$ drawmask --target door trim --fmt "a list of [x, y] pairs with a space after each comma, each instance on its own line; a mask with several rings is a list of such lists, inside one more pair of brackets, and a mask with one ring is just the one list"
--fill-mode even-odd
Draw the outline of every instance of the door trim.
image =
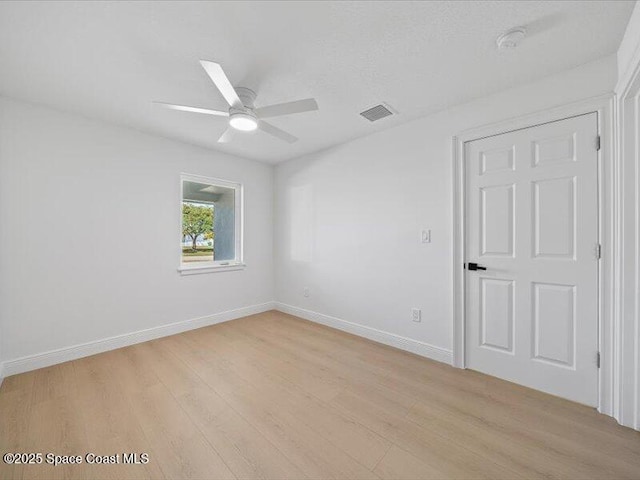
[[617, 199], [619, 218], [619, 245], [616, 272], [618, 276], [616, 323], [616, 385], [613, 416], [623, 425], [640, 430], [640, 244], [640, 136], [639, 132], [640, 124], [640, 43], [637, 44], [630, 67], [621, 76], [615, 89], [617, 96], [616, 111], [616, 125], [619, 165]]
[[614, 319], [616, 264], [617, 218], [618, 206], [614, 196], [616, 174], [618, 170], [618, 160], [615, 154], [614, 119], [615, 99], [613, 93], [596, 97], [464, 131], [452, 138], [453, 221], [452, 226], [453, 248], [452, 254], [453, 282], [453, 366], [466, 369], [465, 356], [465, 280], [464, 268], [465, 254], [465, 144], [471, 141], [595, 112], [598, 117], [598, 134], [601, 138], [601, 147], [598, 153], [598, 219], [599, 241], [602, 246], [602, 254], [598, 274], [598, 323], [600, 362], [598, 374], [598, 412], [613, 416], [613, 399], [616, 388], [614, 370], [618, 366], [614, 359], [614, 342], [616, 330]]

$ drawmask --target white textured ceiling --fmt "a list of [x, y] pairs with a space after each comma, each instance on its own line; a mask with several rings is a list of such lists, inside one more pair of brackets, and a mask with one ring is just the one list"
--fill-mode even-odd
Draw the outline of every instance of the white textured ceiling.
[[[519, 84], [525, 83], [613, 53], [621, 41], [634, 1], [615, 1], [338, 2], [0, 2], [0, 94], [28, 100], [250, 158], [274, 163], [335, 145], [439, 110]], [[258, 93], [257, 106], [309, 97], [317, 98], [321, 111], [271, 119], [273, 124], [300, 137], [292, 146], [261, 133], [238, 135], [235, 141], [223, 147], [215, 142], [226, 126], [225, 119], [161, 109], [151, 105], [153, 100], [222, 109], [226, 104], [198, 63], [199, 58], [220, 62], [234, 85], [250, 87]], [[520, 24], [529, 30], [525, 42], [514, 52], [497, 51], [494, 42], [497, 34]], [[359, 116], [359, 112], [384, 100], [400, 113], [372, 124]]]

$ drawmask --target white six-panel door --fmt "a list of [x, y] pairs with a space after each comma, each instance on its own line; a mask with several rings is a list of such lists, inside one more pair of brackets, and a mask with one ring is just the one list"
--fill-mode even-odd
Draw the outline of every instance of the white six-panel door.
[[592, 406], [597, 405], [598, 295], [598, 261], [595, 251], [598, 240], [597, 152], [597, 114], [593, 113], [469, 142], [465, 145], [466, 199], [466, 261], [482, 265], [486, 270], [466, 270], [466, 363], [469, 368]]

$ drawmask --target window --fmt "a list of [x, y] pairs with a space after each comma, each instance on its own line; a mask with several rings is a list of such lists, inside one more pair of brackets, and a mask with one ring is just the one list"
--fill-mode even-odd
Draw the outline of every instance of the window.
[[236, 270], [244, 267], [242, 260], [242, 184], [210, 178], [183, 174], [181, 178], [181, 219], [180, 272], [184, 274], [231, 270]]

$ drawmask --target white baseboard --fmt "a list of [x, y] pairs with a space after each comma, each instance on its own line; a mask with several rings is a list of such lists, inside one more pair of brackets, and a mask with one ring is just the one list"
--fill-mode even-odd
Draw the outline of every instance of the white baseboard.
[[286, 304], [279, 302], [275, 302], [275, 308], [280, 311], [314, 322], [337, 329], [406, 351], [431, 359], [451, 365], [453, 360], [453, 356], [452, 351], [423, 342], [352, 322]]
[[0, 365], [0, 382], [3, 376], [9, 376], [65, 362], [119, 348], [187, 331], [232, 320], [239, 318], [264, 312], [275, 309], [275, 302], [269, 302], [246, 307], [188, 320], [182, 321], [94, 341], [7, 361]]
[[262, 304], [250, 306], [211, 315], [160, 326], [50, 351], [6, 361], [0, 364], [0, 385], [5, 377], [53, 365], [155, 339], [268, 311], [274, 309], [356, 335], [428, 358], [448, 364], [452, 363], [452, 351], [370, 327], [278, 302], [267, 302]]

